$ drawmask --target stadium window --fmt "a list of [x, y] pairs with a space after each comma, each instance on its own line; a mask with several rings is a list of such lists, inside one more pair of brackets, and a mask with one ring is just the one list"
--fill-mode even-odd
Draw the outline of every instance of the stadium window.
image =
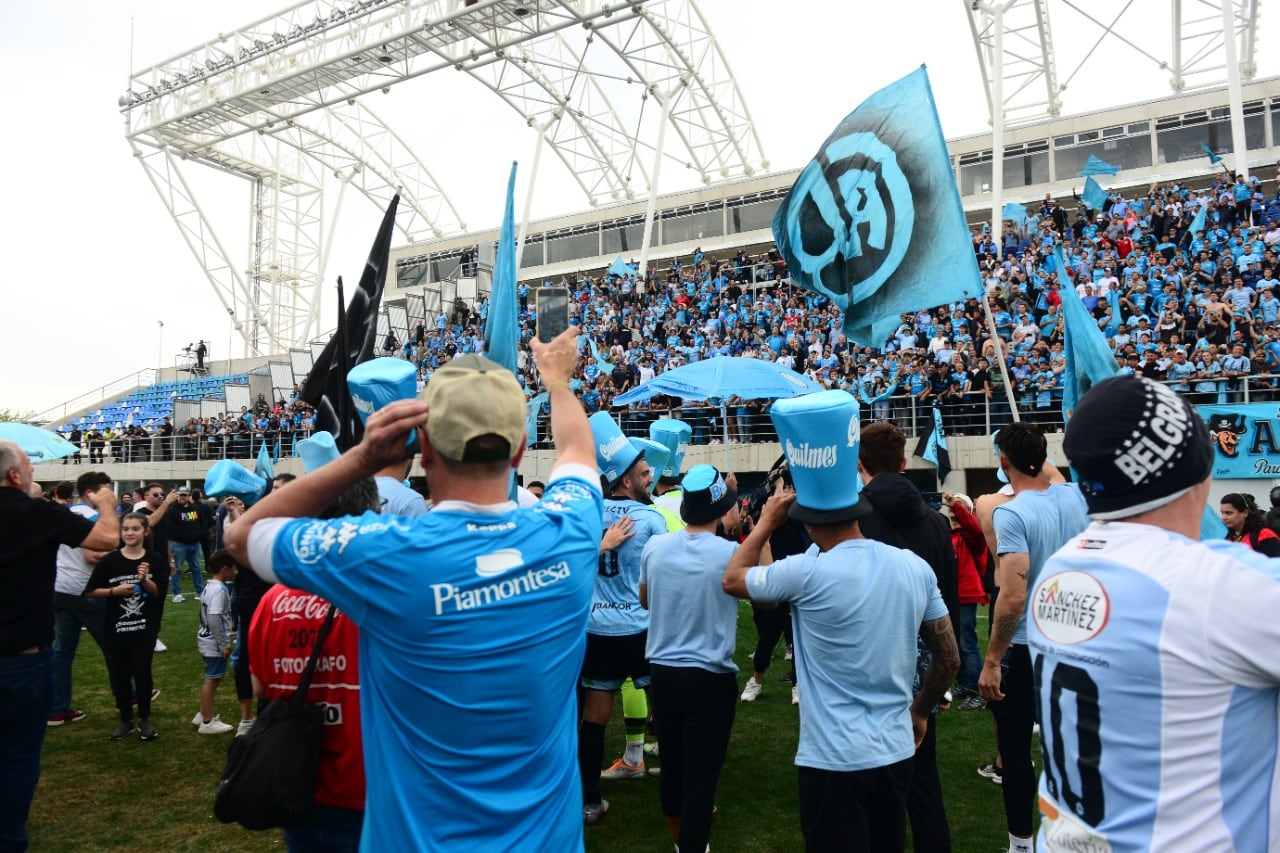
[[729, 227], [731, 233], [737, 234], [771, 228], [773, 219], [780, 203], [777, 198], [751, 203], [734, 204], [729, 208]]
[[542, 234], [527, 236], [523, 246], [520, 267], [524, 269], [541, 266], [545, 263], [543, 252], [544, 246], [544, 239]]
[[398, 264], [396, 270], [396, 288], [411, 288], [423, 286], [427, 283], [429, 266], [425, 260], [415, 260], [410, 262]]
[[601, 255], [598, 226], [593, 225], [587, 230], [562, 236], [548, 236], [546, 240], [546, 253], [547, 263], [555, 263], [597, 257]]

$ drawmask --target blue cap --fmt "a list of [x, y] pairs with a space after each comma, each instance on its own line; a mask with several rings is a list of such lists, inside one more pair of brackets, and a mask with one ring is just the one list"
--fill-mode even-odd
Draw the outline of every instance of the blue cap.
[[[658, 442], [643, 438], [631, 437], [629, 440], [632, 445], [644, 455], [645, 460], [654, 472], [660, 472], [665, 465], [669, 456], [669, 452], [666, 446]], [[654, 477], [649, 486], [649, 493], [653, 493], [658, 478]]]
[[588, 420], [593, 436], [598, 468], [607, 485], [611, 486], [618, 482], [635, 461], [641, 457], [641, 451], [632, 445], [608, 412], [594, 413]]
[[246, 469], [235, 461], [224, 459], [214, 463], [207, 472], [205, 478], [205, 493], [212, 497], [234, 496], [240, 499], [246, 506], [250, 506], [265, 494], [268, 482], [262, 477]]
[[338, 458], [341, 454], [337, 447], [332, 434], [326, 431], [320, 431], [315, 433], [309, 438], [296, 442], [296, 453], [302, 460], [305, 473], [311, 473], [328, 463]]
[[797, 499], [790, 511], [790, 517], [805, 523], [826, 524], [855, 520], [868, 514], [872, 509], [869, 502], [860, 500], [861, 483], [858, 474], [860, 436], [859, 403], [850, 393], [839, 390], [829, 390], [776, 401], [770, 409], [770, 416], [783, 448], [797, 493]]
[[352, 368], [347, 375], [347, 382], [354, 406], [363, 423], [376, 411], [397, 400], [413, 399], [417, 395], [416, 370], [409, 361], [386, 357], [380, 357], [362, 363]]
[[687, 423], [671, 418], [662, 418], [650, 424], [650, 439], [665, 446], [669, 454], [658, 476], [664, 480], [675, 481], [679, 479], [684, 456], [691, 439], [692, 429]]

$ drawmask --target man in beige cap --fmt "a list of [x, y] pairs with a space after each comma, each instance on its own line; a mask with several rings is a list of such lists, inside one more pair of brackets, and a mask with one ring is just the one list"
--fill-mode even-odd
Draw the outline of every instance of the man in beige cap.
[[[577, 362], [574, 327], [548, 344], [530, 342], [551, 404], [557, 458], [541, 502], [523, 509], [508, 499], [509, 476], [526, 449], [524, 395], [513, 375], [488, 359], [468, 354], [437, 370], [417, 401], [396, 401], [370, 416], [361, 444], [303, 479], [304, 487], [273, 492], [227, 529], [226, 548], [258, 574], [314, 593], [333, 603], [359, 626], [363, 733], [368, 785], [362, 844], [370, 849], [446, 850], [464, 848], [582, 850], [582, 817], [577, 767], [575, 686], [584, 651], [587, 620], [602, 533], [603, 506], [592, 438], [583, 409], [568, 386]], [[329, 520], [311, 518], [348, 485], [403, 457], [407, 436], [417, 428], [425, 473], [436, 503], [432, 513], [416, 518], [367, 515]]]

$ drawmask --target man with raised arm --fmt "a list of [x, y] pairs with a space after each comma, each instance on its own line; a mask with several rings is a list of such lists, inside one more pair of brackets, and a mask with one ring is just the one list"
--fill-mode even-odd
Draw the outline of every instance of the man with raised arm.
[[[508, 500], [509, 471], [518, 465], [526, 445], [524, 395], [512, 374], [480, 355], [461, 356], [435, 372], [418, 400], [394, 402], [369, 417], [362, 443], [308, 476], [308, 487], [275, 491], [247, 511], [226, 533], [227, 549], [261, 576], [321, 595], [360, 626], [361, 702], [368, 787], [363, 850], [582, 849], [581, 797], [576, 756], [576, 689], [601, 538], [603, 510], [592, 437], [584, 412], [569, 387], [578, 359], [573, 327], [548, 344], [530, 342], [551, 403], [557, 458], [542, 501], [525, 509]], [[432, 512], [417, 518], [367, 515], [323, 521], [312, 518], [348, 485], [403, 458], [406, 439], [417, 428], [423, 467], [436, 504]]]
[[[959, 668], [959, 655], [949, 616], [930, 565], [912, 553], [863, 537], [858, 521], [873, 510], [860, 492], [858, 403], [847, 392], [832, 390], [774, 403], [771, 414], [795, 483], [795, 492], [778, 492], [767, 501], [759, 522], [732, 558], [722, 580], [726, 593], [758, 603], [790, 602], [795, 629], [794, 645], [801, 718], [797, 756], [801, 829], [808, 850], [901, 850], [905, 847], [907, 793], [911, 783], [915, 751], [925, 736], [929, 714], [946, 692]], [[762, 554], [771, 534], [788, 516], [804, 523], [816, 548], [761, 566]], [[913, 697], [917, 633], [924, 639], [933, 656], [918, 693]]]

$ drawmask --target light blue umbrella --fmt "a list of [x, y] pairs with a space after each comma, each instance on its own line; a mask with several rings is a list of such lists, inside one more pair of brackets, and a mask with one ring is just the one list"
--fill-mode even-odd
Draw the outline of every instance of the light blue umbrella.
[[75, 454], [80, 451], [78, 447], [52, 431], [19, 422], [1, 422], [0, 427], [0, 440], [13, 441], [25, 452], [33, 465], [51, 461]]
[[744, 399], [767, 399], [788, 398], [823, 390], [821, 386], [806, 376], [775, 362], [752, 358], [718, 356], [669, 370], [615, 398], [614, 403], [620, 406], [645, 400], [657, 395], [677, 396], [687, 400], [703, 400], [718, 404], [720, 408], [727, 469], [732, 466], [729, 451], [726, 399], [734, 396]]
[[615, 398], [615, 404], [624, 405], [645, 400], [656, 395], [677, 396], [687, 400], [703, 400], [719, 402], [734, 396], [745, 399], [788, 398], [825, 389], [808, 377], [775, 362], [752, 358], [717, 356], [669, 370]]

